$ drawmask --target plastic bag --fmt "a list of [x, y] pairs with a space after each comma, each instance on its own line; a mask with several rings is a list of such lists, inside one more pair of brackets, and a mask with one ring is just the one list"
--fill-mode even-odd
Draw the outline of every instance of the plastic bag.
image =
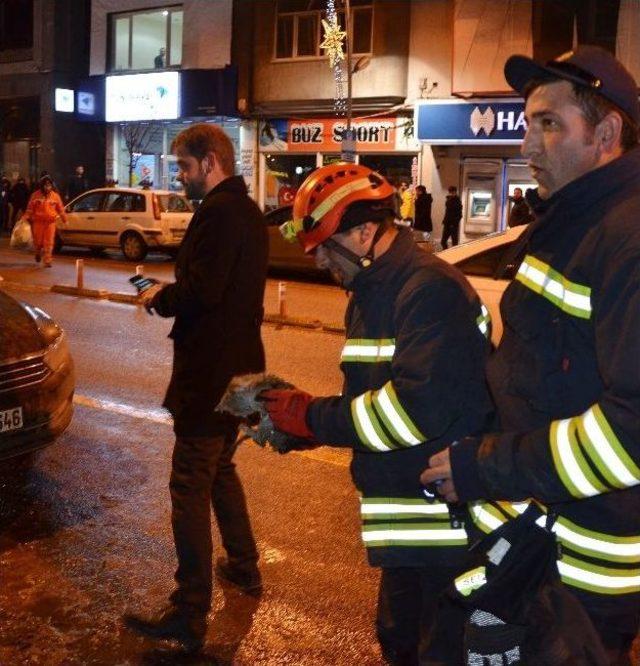
[[10, 247], [16, 249], [31, 249], [33, 245], [31, 226], [26, 219], [22, 218], [15, 225], [12, 231], [10, 242]]

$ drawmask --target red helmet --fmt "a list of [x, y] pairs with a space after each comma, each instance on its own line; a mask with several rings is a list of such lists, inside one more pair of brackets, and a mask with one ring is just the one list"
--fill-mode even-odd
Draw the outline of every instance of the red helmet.
[[382, 176], [365, 166], [347, 163], [336, 163], [316, 170], [303, 183], [296, 194], [293, 206], [293, 226], [298, 240], [307, 254], [314, 249], [337, 231], [342, 217], [350, 204], [361, 201], [382, 202], [394, 193], [394, 188]]

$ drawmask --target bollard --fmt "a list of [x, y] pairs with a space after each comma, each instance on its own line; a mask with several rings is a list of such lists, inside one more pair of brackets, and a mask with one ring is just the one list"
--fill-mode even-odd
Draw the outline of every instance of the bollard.
[[286, 317], [286, 282], [278, 282], [278, 311], [280, 317]]
[[84, 286], [83, 273], [84, 264], [83, 259], [76, 259], [76, 285], [78, 289], [83, 289]]
[[135, 270], [135, 274], [138, 275], [143, 275], [143, 265], [137, 265]]

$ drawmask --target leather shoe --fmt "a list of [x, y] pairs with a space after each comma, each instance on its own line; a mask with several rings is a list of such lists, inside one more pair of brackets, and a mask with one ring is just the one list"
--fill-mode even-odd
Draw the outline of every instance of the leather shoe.
[[261, 576], [258, 569], [251, 573], [247, 573], [236, 569], [226, 560], [222, 558], [217, 560], [215, 571], [217, 577], [236, 586], [244, 593], [254, 597], [259, 597], [263, 591]]
[[134, 614], [127, 614], [123, 617], [125, 626], [138, 633], [153, 638], [175, 640], [179, 642], [189, 651], [199, 651], [203, 646], [207, 628], [206, 616], [186, 612], [174, 606], [170, 606], [156, 616], [146, 617]]

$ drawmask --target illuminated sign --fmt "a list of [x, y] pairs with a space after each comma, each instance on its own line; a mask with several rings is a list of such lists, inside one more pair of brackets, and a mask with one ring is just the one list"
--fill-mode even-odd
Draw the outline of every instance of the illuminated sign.
[[74, 112], [74, 91], [69, 89], [59, 88], [55, 88], [55, 110], [59, 112]]
[[175, 119], [179, 117], [180, 80], [178, 72], [159, 72], [155, 73], [115, 76], [106, 77], [106, 99], [105, 106], [106, 118], [107, 122]]
[[418, 139], [434, 145], [451, 144], [520, 144], [527, 128], [524, 113], [524, 102], [520, 100], [477, 99], [477, 100], [427, 100], [417, 103], [415, 110], [415, 125]]
[[89, 92], [79, 91], [77, 94], [77, 112], [82, 115], [95, 116], [95, 98], [94, 94]]

